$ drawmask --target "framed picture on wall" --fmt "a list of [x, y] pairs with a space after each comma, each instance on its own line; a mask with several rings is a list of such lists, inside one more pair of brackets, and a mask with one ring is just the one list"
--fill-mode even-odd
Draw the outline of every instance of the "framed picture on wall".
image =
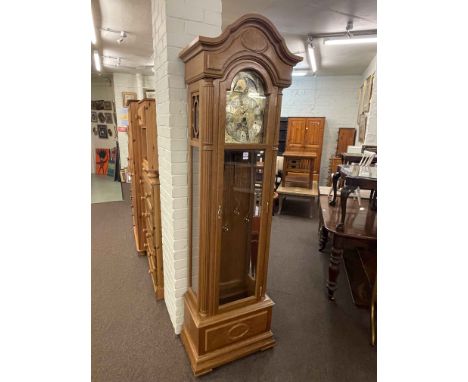
[[127, 107], [128, 105], [128, 101], [131, 100], [136, 100], [137, 98], [137, 94], [134, 92], [122, 92], [123, 106], [123, 107]]
[[109, 124], [113, 124], [113, 118], [112, 113], [105, 113], [105, 123]]
[[103, 101], [103, 109], [106, 110], [110, 110], [114, 109], [112, 107], [112, 102], [110, 101]]
[[144, 90], [145, 94], [145, 98], [151, 99], [155, 99], [155, 90], [153, 89], [146, 89]]
[[373, 84], [374, 75], [372, 74], [366, 79], [365, 84], [363, 99], [363, 106], [362, 111], [365, 112], [369, 112], [370, 106], [370, 100], [372, 96]]
[[367, 115], [364, 113], [363, 112], [360, 116], [359, 121], [359, 142], [364, 142], [366, 133], [367, 119]]
[[97, 113], [93, 111], [91, 113], [91, 122], [97, 123], [98, 121]]
[[91, 101], [91, 110], [96, 110], [96, 101]]
[[98, 125], [98, 130], [99, 138], [105, 139], [109, 138], [108, 137], [107, 125]]
[[98, 121], [101, 123], [106, 123], [106, 118], [103, 112], [98, 112]]
[[104, 110], [104, 101], [102, 100], [93, 101], [95, 102], [95, 110]]
[[110, 149], [101, 148], [97, 148], [96, 151], [96, 174], [99, 175], [107, 175], [109, 158], [110, 156]]
[[359, 102], [357, 118], [357, 123], [359, 127], [360, 120], [360, 117], [362, 113], [363, 108], [364, 92], [365, 84], [362, 84], [359, 91]]

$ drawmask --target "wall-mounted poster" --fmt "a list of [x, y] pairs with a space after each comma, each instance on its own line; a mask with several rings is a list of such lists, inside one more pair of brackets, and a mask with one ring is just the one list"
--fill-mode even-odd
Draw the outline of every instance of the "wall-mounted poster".
[[93, 111], [91, 113], [91, 122], [97, 123], [98, 121], [97, 113]]
[[103, 101], [103, 109], [106, 110], [112, 110], [112, 102], [110, 101]]
[[112, 113], [105, 113], [105, 123], [109, 124], [113, 124], [113, 118]]
[[107, 175], [109, 158], [110, 156], [110, 149], [98, 148], [96, 150], [96, 174], [99, 175]]
[[99, 138], [107, 139], [108, 138], [107, 125], [98, 125], [98, 128]]
[[374, 74], [372, 74], [366, 79], [364, 88], [363, 101], [363, 106], [362, 111], [367, 113], [368, 111], [369, 113], [370, 106], [370, 102], [372, 95], [373, 86]]
[[120, 108], [119, 111], [118, 119], [118, 123], [119, 127], [122, 126], [128, 126], [128, 108]]
[[115, 177], [115, 173], [117, 156], [117, 148], [115, 147], [111, 149], [110, 148], [110, 153], [108, 166], [107, 175], [113, 177]]
[[123, 106], [123, 107], [127, 107], [128, 105], [128, 101], [131, 100], [136, 100], [137, 98], [137, 94], [134, 92], [122, 92]]
[[95, 103], [95, 110], [104, 110], [104, 100], [98, 100], [94, 101]]
[[98, 112], [98, 119], [100, 123], [106, 123], [106, 118], [104, 113], [102, 112]]
[[364, 113], [363, 112], [360, 116], [359, 123], [359, 142], [364, 142], [366, 133], [367, 117], [368, 116]]

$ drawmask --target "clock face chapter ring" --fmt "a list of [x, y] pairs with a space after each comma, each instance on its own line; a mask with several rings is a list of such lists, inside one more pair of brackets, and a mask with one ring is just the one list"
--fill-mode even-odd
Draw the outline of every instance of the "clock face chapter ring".
[[264, 118], [266, 99], [263, 83], [257, 73], [251, 70], [242, 70], [236, 74], [231, 85], [231, 89], [227, 91], [226, 98], [226, 114], [225, 137], [225, 143], [264, 143]]

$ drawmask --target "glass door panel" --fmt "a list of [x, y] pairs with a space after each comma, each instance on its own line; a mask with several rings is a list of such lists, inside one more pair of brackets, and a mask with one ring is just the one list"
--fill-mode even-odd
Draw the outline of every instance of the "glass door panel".
[[262, 208], [262, 195], [264, 183], [264, 163], [265, 155], [263, 150], [225, 150], [224, 154], [223, 213], [221, 240], [219, 300], [220, 305], [255, 295], [259, 236]]

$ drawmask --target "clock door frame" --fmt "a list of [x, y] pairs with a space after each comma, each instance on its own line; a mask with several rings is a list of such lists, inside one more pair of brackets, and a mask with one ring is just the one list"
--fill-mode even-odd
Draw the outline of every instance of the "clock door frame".
[[[276, 163], [279, 129], [279, 117], [276, 108], [278, 97], [278, 88], [274, 86], [269, 74], [263, 66], [256, 62], [247, 60], [240, 63], [233, 63], [226, 70], [225, 76], [221, 79], [214, 81], [219, 93], [219, 111], [217, 127], [218, 133], [217, 147], [218, 151], [217, 176], [218, 181], [216, 202], [217, 208], [215, 242], [216, 264], [214, 277], [216, 286], [213, 298], [214, 300], [215, 314], [227, 312], [256, 302], [262, 299], [265, 295], [268, 260], [268, 253], [266, 249], [269, 245], [271, 222], [271, 211], [273, 199], [273, 188], [274, 176], [273, 172], [263, 171], [263, 182], [260, 225], [258, 243], [257, 264], [255, 294], [238, 300], [221, 305], [219, 303], [221, 263], [222, 250], [221, 245], [223, 219], [219, 217], [217, 211], [221, 211], [221, 217], [226, 212], [222, 210], [224, 193], [224, 153], [226, 149], [237, 150], [263, 150], [265, 155], [264, 169], [273, 168], [272, 163]], [[264, 143], [225, 143], [226, 111], [226, 93], [230, 90], [233, 79], [241, 71], [254, 71], [262, 79], [266, 100], [263, 124]]]

